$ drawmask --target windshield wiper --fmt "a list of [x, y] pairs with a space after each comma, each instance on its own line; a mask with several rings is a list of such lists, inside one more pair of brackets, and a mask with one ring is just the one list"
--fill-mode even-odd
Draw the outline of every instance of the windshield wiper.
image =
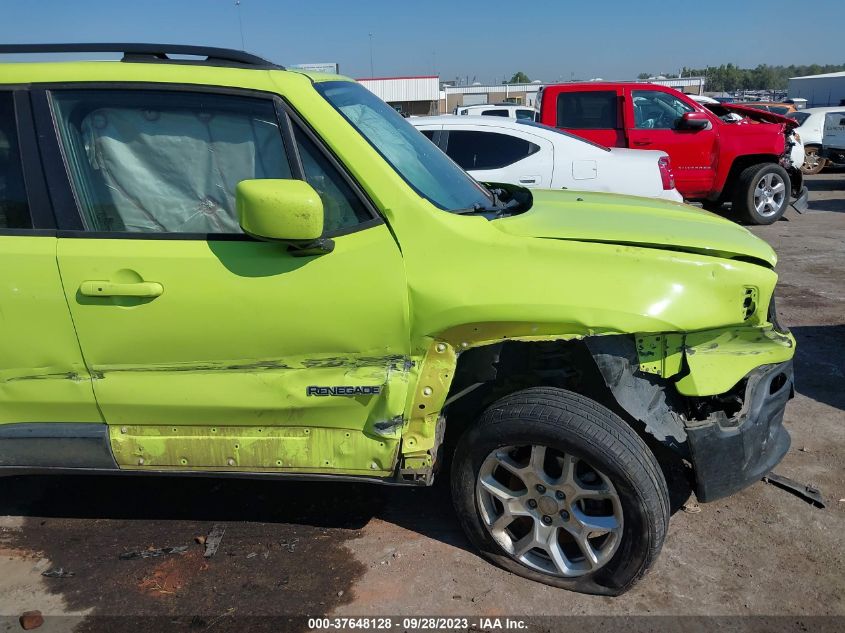
[[476, 202], [472, 207], [455, 210], [453, 213], [465, 215], [474, 214], [480, 214], [493, 213], [497, 214], [497, 217], [506, 211], [507, 205], [500, 205], [486, 206]]
[[506, 192], [502, 189], [488, 187], [484, 186], [490, 193], [493, 199], [493, 205], [483, 205], [479, 203], [474, 203], [472, 207], [456, 210], [455, 213], [460, 214], [475, 214], [496, 213], [495, 219], [504, 215], [520, 206], [519, 202], [516, 198], [512, 198], [506, 202], [501, 199], [501, 194]]

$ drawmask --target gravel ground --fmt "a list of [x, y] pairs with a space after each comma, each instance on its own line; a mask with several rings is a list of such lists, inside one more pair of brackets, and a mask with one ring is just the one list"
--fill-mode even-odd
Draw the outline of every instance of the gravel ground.
[[[700, 506], [700, 512], [675, 512], [661, 557], [649, 576], [619, 599], [584, 596], [526, 581], [487, 564], [471, 550], [453, 516], [446, 486], [411, 490], [344, 484], [302, 484], [220, 480], [111, 477], [19, 477], [3, 480], [0, 509], [0, 630], [20, 630], [17, 618], [22, 612], [36, 608], [48, 616], [40, 631], [128, 630], [133, 622], [151, 631], [146, 616], [159, 616], [157, 630], [281, 630], [288, 616], [353, 615], [436, 615], [491, 616], [518, 615], [675, 616], [647, 621], [649, 630], [678, 625], [677, 616], [731, 616], [718, 624], [727, 630], [739, 621], [754, 630], [845, 630], [845, 344], [845, 170], [810, 177], [811, 209], [802, 216], [790, 210], [783, 222], [751, 229], [774, 246], [780, 255], [778, 305], [781, 322], [790, 326], [798, 341], [796, 372], [798, 394], [788, 407], [785, 422], [792, 436], [792, 448], [776, 472], [822, 489], [828, 507], [822, 511], [783, 491], [760, 482], [729, 499]], [[117, 555], [131, 549], [188, 545], [186, 554], [138, 560], [119, 560]], [[206, 534], [216, 522], [227, 528], [218, 554], [206, 560], [194, 538]], [[75, 574], [67, 578], [44, 578], [41, 571], [60, 567]], [[735, 616], [784, 616], [773, 622]], [[815, 620], [810, 616], [838, 616], [831, 620]]]

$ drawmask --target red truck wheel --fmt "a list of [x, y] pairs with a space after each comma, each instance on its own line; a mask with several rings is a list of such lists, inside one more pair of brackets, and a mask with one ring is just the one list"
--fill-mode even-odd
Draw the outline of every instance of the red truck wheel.
[[733, 209], [744, 220], [752, 224], [765, 225], [773, 223], [782, 217], [788, 206], [791, 193], [790, 177], [784, 168], [776, 164], [770, 163], [751, 165], [741, 172], [734, 194]]

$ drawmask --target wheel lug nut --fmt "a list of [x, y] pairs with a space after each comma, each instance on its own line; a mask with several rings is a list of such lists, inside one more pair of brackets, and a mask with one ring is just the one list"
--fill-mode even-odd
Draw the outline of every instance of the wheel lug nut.
[[536, 487], [537, 492], [541, 494], [545, 493], [546, 489], [544, 485], [538, 484]]
[[537, 507], [537, 501], [534, 499], [529, 499], [528, 502], [527, 501], [529, 507], [533, 509]]
[[561, 510], [560, 513], [561, 520], [568, 521], [570, 517], [569, 513], [565, 510]]
[[552, 519], [550, 516], [546, 515], [545, 514], [542, 518], [542, 522], [547, 525], [551, 524], [552, 523]]
[[559, 490], [557, 491], [556, 491], [555, 495], [558, 500], [565, 500], [566, 496], [564, 492]]

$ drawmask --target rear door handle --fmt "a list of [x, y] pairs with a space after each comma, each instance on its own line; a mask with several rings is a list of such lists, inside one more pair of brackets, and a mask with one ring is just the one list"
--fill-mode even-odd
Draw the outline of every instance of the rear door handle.
[[644, 146], [651, 145], [652, 141], [648, 139], [643, 139], [641, 140], [635, 140], [633, 141], [633, 145], [638, 146]]
[[538, 181], [538, 177], [534, 176], [524, 176], [519, 178], [519, 183], [522, 184], [536, 184]]
[[135, 297], [152, 298], [160, 296], [163, 292], [163, 287], [161, 283], [153, 282], [117, 283], [107, 281], [83, 281], [79, 290], [82, 295], [92, 297]]

